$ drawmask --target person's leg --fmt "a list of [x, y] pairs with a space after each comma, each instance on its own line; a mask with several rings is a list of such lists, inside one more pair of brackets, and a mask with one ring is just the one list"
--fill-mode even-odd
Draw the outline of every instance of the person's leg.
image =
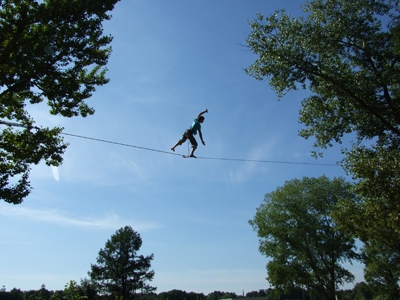
[[175, 151], [175, 148], [180, 145], [181, 145], [179, 140], [171, 149], [173, 151]]
[[181, 145], [186, 141], [188, 137], [187, 136], [187, 132], [185, 132], [182, 137], [171, 149], [173, 151], [175, 151], [175, 148], [180, 145]]
[[192, 149], [190, 155], [190, 157], [196, 158], [196, 156], [194, 156], [194, 153], [197, 148], [198, 145], [196, 140], [193, 136], [192, 134], [190, 137], [189, 135], [189, 139], [192, 145]]

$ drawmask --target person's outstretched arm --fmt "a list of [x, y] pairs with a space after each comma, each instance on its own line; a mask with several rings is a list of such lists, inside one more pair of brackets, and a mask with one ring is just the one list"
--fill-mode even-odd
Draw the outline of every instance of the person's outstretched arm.
[[205, 142], [204, 142], [201, 130], [199, 130], [199, 135], [203, 145], [205, 146]]
[[199, 113], [197, 117], [199, 117], [204, 114], [207, 113], [208, 113], [208, 109], [206, 109], [206, 110], [200, 113]]

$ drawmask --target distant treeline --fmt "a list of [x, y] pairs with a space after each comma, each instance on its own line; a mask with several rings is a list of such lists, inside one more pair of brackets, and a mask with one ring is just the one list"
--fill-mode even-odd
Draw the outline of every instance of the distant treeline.
[[[276, 289], [262, 289], [245, 293], [244, 290], [241, 295], [231, 292], [215, 291], [206, 295], [202, 293], [188, 292], [180, 290], [173, 290], [166, 292], [143, 294], [136, 294], [131, 299], [140, 300], [214, 300], [234, 298], [254, 298], [263, 297], [269, 300], [322, 300], [317, 297], [310, 295], [304, 290], [300, 288], [294, 288], [286, 293]], [[78, 285], [77, 293], [72, 295], [64, 290], [53, 291], [47, 290], [44, 284], [39, 290], [20, 291], [20, 289], [14, 288], [8, 292], [4, 286], [0, 291], [0, 300], [123, 300], [122, 297], [114, 296], [108, 296], [100, 295], [90, 285], [84, 284], [86, 281]], [[352, 290], [343, 290], [338, 292], [338, 300], [349, 300], [362, 299], [369, 300], [378, 299], [378, 295], [374, 295], [373, 291], [366, 283], [362, 282], [355, 285]]]
[[[206, 295], [202, 293], [188, 292], [180, 290], [172, 290], [167, 292], [143, 294], [136, 294], [134, 298], [136, 300], [214, 300], [234, 298], [245, 298], [266, 297], [270, 300], [302, 299], [307, 300], [311, 300], [307, 293], [298, 288], [285, 295], [279, 293], [277, 290], [271, 289], [248, 292], [246, 294], [238, 295], [233, 292], [229, 292], [215, 291]], [[97, 293], [86, 288], [86, 291], [81, 291], [80, 295], [73, 299], [69, 299], [64, 290], [50, 291], [46, 289], [45, 285], [41, 285], [43, 286], [38, 290], [21, 291], [20, 289], [14, 288], [7, 292], [4, 287], [0, 294], [0, 300], [122, 300], [121, 297], [116, 297], [102, 296]], [[320, 299], [314, 298], [316, 300]]]

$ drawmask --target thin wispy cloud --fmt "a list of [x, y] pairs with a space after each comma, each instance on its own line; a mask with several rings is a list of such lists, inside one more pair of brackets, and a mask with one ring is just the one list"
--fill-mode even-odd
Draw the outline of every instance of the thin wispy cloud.
[[143, 231], [148, 231], [160, 227], [158, 224], [150, 222], [144, 222], [133, 220], [127, 220], [123, 219], [115, 213], [111, 213], [99, 218], [94, 217], [76, 218], [69, 216], [64, 212], [58, 210], [46, 209], [35, 209], [18, 206], [12, 206], [4, 204], [6, 205], [0, 205], [0, 215], [10, 218], [19, 218], [30, 221], [43, 222], [49, 223], [62, 226], [70, 226], [83, 228], [104, 229], [113, 229], [125, 226], [125, 225], [129, 224], [133, 226], [138, 230]]
[[[34, 179], [47, 180], [51, 178], [57, 182], [61, 180], [61, 176], [64, 182], [87, 182], [101, 186], [116, 186], [127, 185], [139, 182], [143, 184], [149, 177], [143, 169], [143, 164], [139, 159], [135, 160], [134, 159], [125, 157], [117, 152], [119, 149], [109, 152], [107, 146], [103, 149], [93, 152], [93, 148], [89, 148], [84, 144], [79, 147], [75, 145], [69, 147], [67, 152], [64, 156], [63, 164], [58, 167], [49, 167], [44, 164], [40, 164], [34, 167], [30, 177]], [[76, 143], [81, 143], [79, 139]]]
[[54, 180], [58, 182], [60, 179], [59, 173], [58, 171], [58, 167], [52, 166], [51, 167], [52, 173]]
[[[267, 169], [266, 165], [258, 162], [247, 162], [242, 166], [234, 171], [230, 171], [229, 176], [232, 181], [243, 181], [247, 179], [251, 176], [257, 173], [265, 173]], [[246, 159], [251, 160], [266, 160], [266, 157], [271, 153], [274, 146], [274, 142], [272, 141], [262, 145], [253, 149], [250, 153]]]

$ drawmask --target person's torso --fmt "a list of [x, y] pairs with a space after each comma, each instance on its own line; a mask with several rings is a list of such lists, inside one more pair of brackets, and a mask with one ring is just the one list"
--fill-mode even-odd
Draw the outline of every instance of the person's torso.
[[190, 127], [190, 129], [193, 133], [193, 135], [196, 135], [198, 130], [201, 130], [201, 126], [200, 122], [196, 119], [195, 119]]

